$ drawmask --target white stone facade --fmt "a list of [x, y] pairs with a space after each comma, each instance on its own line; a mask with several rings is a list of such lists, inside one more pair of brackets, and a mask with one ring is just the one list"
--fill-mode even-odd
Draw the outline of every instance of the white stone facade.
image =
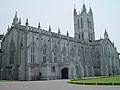
[[12, 26], [8, 29], [6, 34], [2, 42], [2, 67], [3, 71], [2, 73], [3, 79], [7, 79], [26, 80], [46, 80], [57, 79], [76, 78], [105, 75], [116, 75], [120, 74], [120, 62], [118, 53], [115, 46], [114, 45], [110, 40], [106, 30], [103, 39], [95, 40], [94, 24], [93, 15], [93, 13], [91, 7], [88, 13], [87, 12], [85, 6], [83, 4], [83, 8], [80, 14], [76, 14], [78, 13], [74, 7], [74, 37], [70, 37], [68, 32], [67, 31], [67, 35], [63, 35], [60, 33], [60, 29], [58, 29], [58, 33], [56, 33], [52, 32], [51, 28], [49, 25], [49, 30], [44, 30], [40, 27], [40, 23], [38, 24], [38, 28], [33, 27], [29, 26], [28, 19], [26, 21], [25, 25], [21, 25], [21, 20], [18, 21], [17, 13], [16, 12], [15, 17], [13, 20]]

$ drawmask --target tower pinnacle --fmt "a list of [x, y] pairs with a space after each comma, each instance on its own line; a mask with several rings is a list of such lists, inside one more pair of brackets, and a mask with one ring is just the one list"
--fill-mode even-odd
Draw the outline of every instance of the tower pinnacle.
[[105, 28], [104, 37], [105, 38], [109, 38], [109, 36]]
[[12, 22], [13, 26], [14, 24], [18, 24], [17, 12], [16, 10], [15, 16], [13, 20], [13, 24]]
[[19, 20], [18, 24], [21, 24], [21, 18], [19, 18]]
[[28, 20], [28, 19], [27, 17], [25, 25], [28, 26], [29, 25]]
[[58, 28], [58, 34], [60, 34], [60, 28]]
[[51, 26], [49, 24], [49, 30], [51, 33]]
[[75, 17], [77, 14], [76, 8], [74, 3], [74, 13], [73, 11], [74, 15]]
[[68, 30], [67, 32], [67, 36], [69, 36]]
[[91, 7], [89, 9], [89, 13], [88, 11], [89, 15], [93, 15], [93, 13]]
[[39, 21], [38, 25], [38, 29], [40, 29], [41, 28], [40, 23]]
[[82, 13], [85, 12], [86, 12], [86, 7], [84, 3], [83, 6]]

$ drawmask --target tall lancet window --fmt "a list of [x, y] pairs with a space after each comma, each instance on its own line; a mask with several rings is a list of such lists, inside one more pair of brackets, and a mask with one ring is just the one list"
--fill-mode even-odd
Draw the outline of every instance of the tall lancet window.
[[87, 23], [89, 29], [89, 19], [87, 17]]
[[57, 56], [55, 51], [54, 54], [54, 62], [57, 63]]
[[66, 62], [67, 60], [66, 56], [67, 56], [66, 52], [67, 54], [67, 48], [66, 50], [65, 43], [62, 50], [62, 62]]
[[87, 18], [87, 22], [88, 28], [92, 28], [92, 26], [91, 22], [89, 18]]
[[57, 62], [58, 57], [57, 59], [58, 49], [56, 43], [53, 47], [52, 52], [52, 60], [54, 63], [58, 63]]
[[43, 63], [46, 63], [46, 49], [44, 45], [43, 52]]
[[32, 43], [31, 48], [31, 63], [35, 63], [35, 45], [36, 44]]
[[10, 60], [9, 62], [10, 66], [12, 64], [14, 64], [15, 56], [15, 45], [13, 41], [13, 39], [10, 44], [9, 50], [10, 56], [9, 55]]
[[83, 19], [81, 17], [81, 28], [83, 28]]
[[80, 28], [80, 24], [79, 19], [77, 20], [78, 26], [78, 30]]

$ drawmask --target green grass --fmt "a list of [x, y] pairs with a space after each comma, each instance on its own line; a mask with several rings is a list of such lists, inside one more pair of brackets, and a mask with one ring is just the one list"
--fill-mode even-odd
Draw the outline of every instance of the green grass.
[[0, 82], [13, 82], [15, 80], [0, 80]]
[[73, 84], [87, 85], [120, 85], [120, 76], [105, 76], [101, 77], [96, 77], [88, 78], [74, 79], [67, 82]]

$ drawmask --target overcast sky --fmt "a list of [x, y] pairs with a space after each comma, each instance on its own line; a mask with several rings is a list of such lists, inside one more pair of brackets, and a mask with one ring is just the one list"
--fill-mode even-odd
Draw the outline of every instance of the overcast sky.
[[17, 10], [18, 14], [18, 17], [21, 17], [22, 23], [23, 24], [25, 24], [25, 19], [28, 18], [29, 20], [29, 25], [32, 26], [37, 27], [39, 22], [41, 23], [41, 27], [44, 29], [48, 30], [48, 26], [51, 25], [52, 29], [52, 31], [57, 32], [59, 27], [60, 29], [62, 34], [66, 34], [67, 30], [69, 31], [70, 36], [74, 37], [73, 16], [74, 3], [78, 12], [81, 11], [83, 5], [83, 1], [84, 1], [87, 9], [89, 10], [90, 5], [91, 6], [94, 16], [94, 20], [96, 39], [100, 39], [98, 38], [102, 37], [106, 27], [106, 29], [112, 42], [114, 41], [118, 49], [119, 52], [120, 50], [120, 9], [120, 0], [0, 0], [0, 34], [3, 33], [5, 34], [7, 30], [8, 25], [11, 26], [14, 16], [14, 15]]

